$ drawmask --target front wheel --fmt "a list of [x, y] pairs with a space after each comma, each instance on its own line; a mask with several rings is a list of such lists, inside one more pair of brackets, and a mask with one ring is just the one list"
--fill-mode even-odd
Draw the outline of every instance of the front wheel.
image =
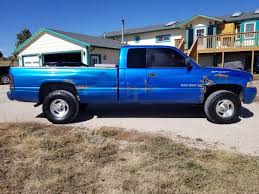
[[43, 112], [46, 118], [51, 122], [55, 124], [64, 124], [69, 123], [74, 120], [78, 113], [79, 109], [79, 103], [76, 97], [71, 93], [67, 91], [61, 90], [51, 92], [44, 100], [43, 103]]
[[205, 102], [204, 106], [204, 110], [208, 120], [214, 123], [225, 124], [229, 124], [234, 122], [237, 121], [241, 107], [241, 102], [238, 96], [232, 92], [224, 90], [220, 90], [213, 93], [209, 96]]

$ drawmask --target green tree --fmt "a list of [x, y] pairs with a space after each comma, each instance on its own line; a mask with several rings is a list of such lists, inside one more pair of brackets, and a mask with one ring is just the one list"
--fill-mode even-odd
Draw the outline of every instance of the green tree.
[[2, 52], [0, 50], [0, 58], [4, 57], [3, 56]]
[[25, 41], [32, 36], [32, 35], [29, 29], [26, 28], [24, 29], [19, 33], [17, 33], [17, 38], [16, 47], [17, 47], [23, 43]]

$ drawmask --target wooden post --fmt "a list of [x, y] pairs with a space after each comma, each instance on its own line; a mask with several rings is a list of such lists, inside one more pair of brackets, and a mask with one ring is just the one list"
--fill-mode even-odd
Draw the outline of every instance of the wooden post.
[[251, 64], [251, 74], [253, 74], [254, 64], [254, 55], [255, 53], [253, 49], [252, 51]]
[[223, 51], [222, 54], [222, 60], [221, 64], [223, 68], [224, 67], [224, 63], [225, 59], [224, 61], [225, 57], [225, 53]]
[[199, 53], [197, 52], [196, 57], [196, 61], [198, 65], [199, 62]]

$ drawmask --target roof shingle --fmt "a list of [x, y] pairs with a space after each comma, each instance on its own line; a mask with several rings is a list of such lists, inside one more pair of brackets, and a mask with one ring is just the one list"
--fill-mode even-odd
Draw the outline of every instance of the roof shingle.
[[[136, 34], [138, 33], [149, 32], [163, 30], [174, 29], [178, 28], [177, 25], [176, 23], [176, 25], [166, 26], [166, 24], [157, 24], [159, 25], [154, 25], [138, 28], [126, 29], [124, 33], [125, 35], [132, 34]], [[106, 33], [106, 36], [109, 37], [121, 35], [121, 31], [114, 31]]]
[[253, 12], [244, 12], [239, 16], [234, 17], [231, 15], [222, 16], [216, 17], [224, 21], [229, 22], [241, 21], [245, 20], [258, 19], [259, 19], [259, 14], [257, 14]]
[[[165, 26], [165, 24], [161, 24], [149, 26], [138, 28], [126, 29], [124, 33], [125, 35], [141, 33], [145, 32], [149, 32], [162, 30], [175, 29], [180, 27], [187, 21], [198, 16], [203, 17], [213, 18], [216, 20], [221, 20], [227, 22], [233, 22], [238, 21], [255, 19], [259, 19], [259, 14], [255, 14], [254, 12], [244, 12], [243, 14], [237, 17], [233, 17], [232, 15], [221, 16], [211, 17], [203, 15], [196, 15], [189, 19], [172, 26]], [[121, 31], [113, 31], [111, 32], [107, 32], [106, 35], [108, 37], [118, 36], [121, 35]]]
[[67, 32], [59, 30], [53, 29], [48, 29], [50, 30], [63, 35], [80, 41], [91, 45], [92, 46], [107, 48], [121, 49], [120, 48], [125, 45], [117, 41], [111, 39], [99, 37], [97, 37], [81, 34], [71, 32]]

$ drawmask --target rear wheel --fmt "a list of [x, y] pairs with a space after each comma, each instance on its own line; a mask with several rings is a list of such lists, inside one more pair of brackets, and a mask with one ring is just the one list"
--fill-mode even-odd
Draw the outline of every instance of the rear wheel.
[[3, 84], [9, 84], [9, 82], [10, 80], [8, 75], [1, 75], [0, 78], [0, 82]]
[[207, 117], [211, 122], [223, 124], [227, 124], [235, 122], [238, 118], [241, 106], [241, 102], [238, 96], [235, 94], [231, 92], [225, 90], [221, 90], [213, 93], [209, 96], [205, 102], [204, 109], [205, 112]]
[[43, 112], [46, 118], [51, 122], [57, 124], [64, 124], [69, 123], [74, 120], [78, 113], [79, 109], [79, 103], [76, 97], [71, 93], [67, 91], [61, 90], [51, 92], [44, 100], [43, 103]]

